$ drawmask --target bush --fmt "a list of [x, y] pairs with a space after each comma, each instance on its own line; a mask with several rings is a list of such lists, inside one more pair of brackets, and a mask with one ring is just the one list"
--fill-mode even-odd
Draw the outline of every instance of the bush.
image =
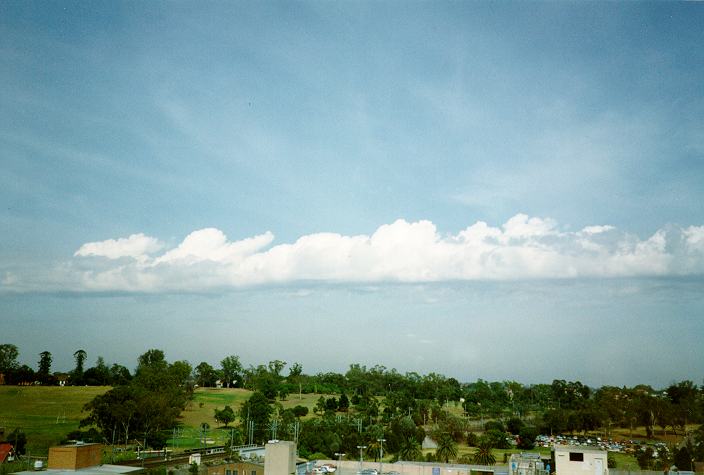
[[517, 435], [521, 433], [525, 426], [524, 422], [519, 418], [514, 417], [510, 419], [507, 423], [506, 428], [509, 433]]
[[506, 440], [508, 435], [504, 432], [496, 429], [492, 429], [487, 431], [486, 431], [484, 435], [480, 438], [479, 445], [483, 445], [485, 443], [489, 445], [493, 448], [502, 449], [506, 449], [510, 447], [510, 443]]
[[608, 452], [607, 459], [607, 467], [611, 469], [616, 468], [616, 459], [613, 453], [612, 452]]
[[496, 430], [503, 432], [505, 432], [505, 428], [502, 422], [498, 421], [489, 421], [485, 423], [484, 427], [485, 431], [489, 431]]
[[479, 439], [476, 434], [477, 433], [472, 432], [468, 432], [467, 437], [467, 445], [471, 447], [475, 447], [478, 445]]
[[538, 434], [537, 428], [530, 426], [524, 426], [519, 433], [519, 439], [518, 448], [526, 450], [532, 450], [535, 446], [535, 440]]

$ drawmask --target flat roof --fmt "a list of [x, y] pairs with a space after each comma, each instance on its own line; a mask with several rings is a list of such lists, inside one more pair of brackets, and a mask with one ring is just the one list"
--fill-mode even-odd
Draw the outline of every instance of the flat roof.
[[126, 466], [105, 464], [98, 466], [88, 467], [76, 470], [56, 469], [49, 469], [38, 471], [30, 470], [18, 472], [14, 472], [15, 475], [36, 475], [40, 473], [45, 473], [48, 475], [74, 475], [78, 474], [83, 475], [95, 475], [118, 474], [125, 474], [143, 470], [142, 467], [132, 467]]
[[607, 453], [607, 450], [594, 446], [585, 446], [563, 445], [556, 445], [552, 447], [556, 451], [582, 452], [601, 453]]

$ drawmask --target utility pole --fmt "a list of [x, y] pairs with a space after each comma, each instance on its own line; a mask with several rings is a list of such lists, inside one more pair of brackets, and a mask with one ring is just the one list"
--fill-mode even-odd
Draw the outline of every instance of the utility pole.
[[380, 450], [379, 469], [379, 475], [383, 472], [383, 443], [387, 440], [383, 438], [380, 438], [376, 440], [379, 442], [380, 446]]
[[365, 445], [358, 445], [357, 447], [360, 451], [360, 472], [362, 471], [363, 467], [363, 450], [367, 448], [367, 446]]
[[346, 455], [345, 453], [335, 453], [335, 456], [339, 457], [338, 458], [338, 467], [336, 468], [340, 470], [340, 475], [342, 472], [342, 466], [341, 468], [342, 457]]

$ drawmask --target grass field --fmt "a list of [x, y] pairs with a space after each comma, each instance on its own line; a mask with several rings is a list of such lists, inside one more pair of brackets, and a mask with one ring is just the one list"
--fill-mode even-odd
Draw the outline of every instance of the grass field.
[[21, 428], [28, 437], [27, 449], [33, 453], [46, 453], [50, 445], [58, 444], [66, 434], [78, 428], [79, 422], [86, 415], [81, 412], [83, 406], [97, 395], [103, 394], [110, 388], [104, 387], [52, 387], [32, 386], [28, 387], [12, 386], [0, 386], [0, 427], [4, 427], [6, 434], [17, 428]]
[[[214, 409], [222, 409], [228, 404], [236, 413], [245, 401], [251, 396], [252, 392], [244, 389], [232, 389], [198, 388], [195, 392], [193, 401], [190, 402], [181, 416], [183, 427], [180, 438], [176, 441], [170, 440], [169, 445], [176, 444], [180, 447], [197, 447], [200, 442], [200, 436], [199, 429], [202, 423], [207, 423], [211, 428], [207, 436], [215, 444], [223, 444], [228, 440], [229, 429], [220, 427], [214, 418]], [[308, 418], [314, 416], [313, 409], [321, 394], [302, 394], [300, 400], [298, 394], [292, 394], [284, 401], [277, 401], [286, 409], [299, 405], [309, 408]]]
[[[201, 423], [206, 422], [210, 425], [215, 428], [214, 409], [223, 409], [225, 405], [230, 405], [236, 413], [243, 403], [251, 396], [252, 392], [244, 389], [230, 389], [198, 388], [194, 395], [194, 399], [187, 407], [185, 411], [181, 415], [184, 426], [191, 427], [199, 427]], [[313, 409], [321, 394], [302, 394], [300, 400], [298, 394], [288, 396], [288, 400], [282, 401], [277, 401], [286, 409], [300, 405], [309, 408], [309, 415], [306, 417], [313, 417]], [[330, 397], [330, 395], [325, 395], [325, 397]]]
[[[34, 386], [28, 387], [0, 386], [0, 425], [8, 433], [17, 427], [23, 429], [28, 439], [27, 449], [35, 455], [46, 454], [49, 446], [57, 444], [70, 432], [78, 428], [79, 421], [87, 415], [81, 412], [83, 406], [94, 397], [107, 391], [109, 387], [50, 387]], [[219, 427], [214, 418], [214, 410], [229, 404], [236, 412], [252, 393], [242, 389], [227, 389], [199, 388], [181, 416], [182, 428], [177, 439], [169, 441], [169, 445], [175, 445], [180, 448], [196, 447], [201, 444], [199, 428], [202, 423], [208, 423], [211, 428], [207, 435], [212, 444], [223, 444], [228, 440], [229, 429]], [[303, 394], [299, 400], [298, 394], [291, 394], [286, 401], [279, 402], [285, 410], [301, 404], [309, 409], [308, 418], [314, 417], [313, 409], [321, 394]], [[612, 438], [645, 440], [644, 428], [634, 428], [632, 435], [629, 429], [617, 429], [612, 432]], [[626, 469], [638, 466], [633, 457], [625, 454], [615, 454], [618, 468]], [[656, 431], [656, 438], [670, 443], [682, 437]], [[459, 456], [473, 453], [474, 449], [462, 444], [458, 448]], [[444, 407], [454, 413], [462, 413], [459, 405], [448, 404]], [[506, 450], [494, 450], [497, 461], [502, 461]], [[549, 455], [549, 449], [538, 449], [545, 455]]]

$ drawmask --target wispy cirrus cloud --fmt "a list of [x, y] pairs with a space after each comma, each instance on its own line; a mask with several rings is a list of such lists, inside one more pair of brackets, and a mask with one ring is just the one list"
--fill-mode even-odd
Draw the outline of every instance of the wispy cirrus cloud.
[[554, 220], [517, 214], [497, 228], [479, 220], [456, 234], [442, 235], [431, 221], [408, 222], [402, 219], [380, 226], [373, 234], [348, 236], [334, 233], [318, 233], [302, 236], [294, 242], [272, 245], [275, 237], [271, 232], [231, 242], [219, 229], [207, 228], [192, 232], [178, 245], [168, 250], [159, 239], [141, 234], [83, 244], [74, 255], [74, 259], [57, 265], [28, 280], [22, 273], [6, 273], [3, 283], [4, 290], [27, 291], [62, 290], [84, 292], [101, 291], [142, 292], [199, 291], [267, 285], [282, 285], [303, 282], [346, 283], [358, 284], [391, 282], [412, 283], [452, 281], [482, 281], [556, 279], [704, 275], [704, 226], [663, 227], [645, 240], [607, 225], [588, 226], [578, 231], [564, 231]]

